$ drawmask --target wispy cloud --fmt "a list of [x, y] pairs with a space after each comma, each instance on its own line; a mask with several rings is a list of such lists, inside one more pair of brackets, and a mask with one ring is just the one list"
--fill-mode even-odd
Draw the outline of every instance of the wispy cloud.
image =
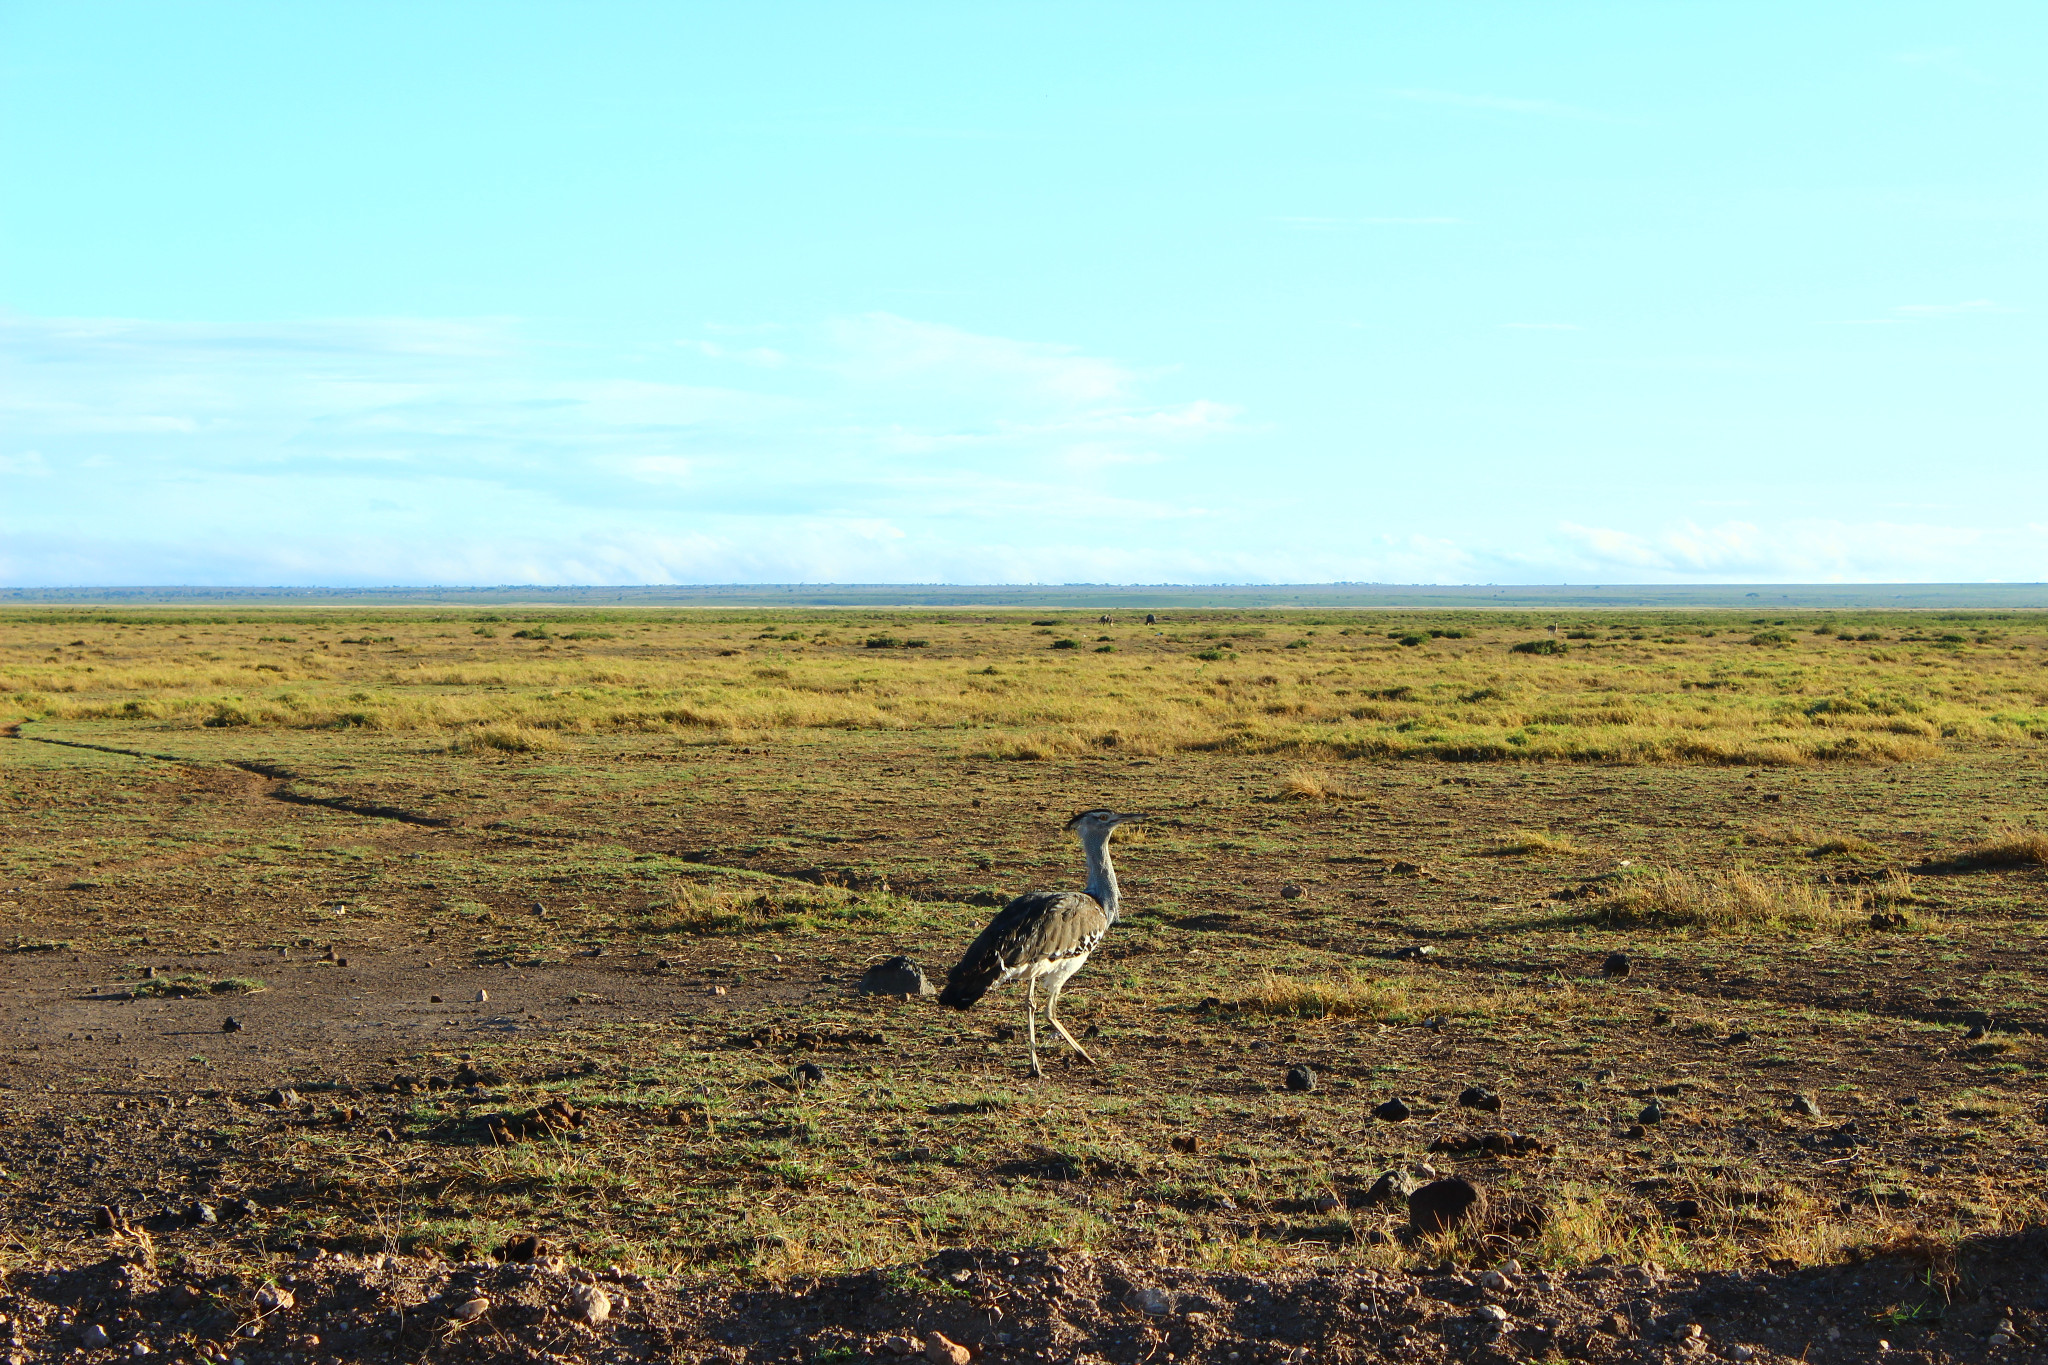
[[1398, 88], [1381, 91], [1385, 97], [1401, 101], [1529, 116], [1583, 118], [1596, 116], [1594, 111], [1550, 99], [1526, 98], [1422, 88]]
[[1565, 322], [1505, 322], [1498, 325], [1503, 329], [1523, 331], [1577, 331], [1584, 330], [1581, 324]]
[[1293, 230], [1333, 232], [1365, 227], [1392, 226], [1452, 226], [1467, 225], [1469, 220], [1453, 216], [1370, 216], [1352, 217], [1282, 216], [1271, 220]]
[[1981, 299], [1952, 303], [1916, 304], [1897, 305], [1893, 310], [1897, 314], [1911, 318], [1927, 318], [2010, 313], [2017, 312], [2017, 309]]

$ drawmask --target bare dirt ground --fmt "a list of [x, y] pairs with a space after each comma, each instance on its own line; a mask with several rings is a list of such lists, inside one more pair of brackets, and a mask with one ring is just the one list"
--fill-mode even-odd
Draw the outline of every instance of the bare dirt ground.
[[[2033, 749], [1957, 744], [1927, 762], [1786, 768], [1345, 763], [1342, 796], [1303, 797], [1290, 759], [1222, 754], [973, 759], [919, 731], [738, 743], [591, 736], [569, 753], [449, 755], [405, 736], [32, 722], [2, 740], [0, 1210], [13, 1355], [303, 1362], [395, 1358], [855, 1360], [924, 1352], [934, 1331], [981, 1360], [2027, 1360], [2047, 1350], [2048, 994], [2039, 966], [2048, 884], [2040, 865], [1980, 866], [1956, 855], [1998, 827], [2042, 824], [2048, 789]], [[969, 1016], [853, 992], [869, 964], [905, 952], [937, 976], [1007, 894], [1078, 878], [1060, 821], [1098, 802], [1154, 815], [1117, 853], [1129, 909], [1062, 1008], [1102, 1065], [1048, 1052], [1045, 1082], [1024, 1076], [1018, 1001], [1003, 994]], [[1843, 895], [1891, 886], [1901, 926], [1694, 930], [1602, 916], [1633, 868], [1738, 868]], [[1462, 1176], [1488, 1207], [1451, 1237], [1417, 1237], [1397, 1185]], [[1502, 851], [1533, 830], [1557, 847]]]

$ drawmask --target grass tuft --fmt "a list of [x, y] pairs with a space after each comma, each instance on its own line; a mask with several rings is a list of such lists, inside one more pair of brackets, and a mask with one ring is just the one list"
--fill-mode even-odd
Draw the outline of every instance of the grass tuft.
[[1744, 867], [1728, 872], [1695, 873], [1678, 870], [1655, 871], [1623, 882], [1596, 910], [1598, 920], [1613, 925], [1692, 929], [1712, 933], [1764, 929], [1846, 929], [1867, 925], [1861, 895], [1842, 896], [1802, 882], [1772, 878]]
[[2048, 866], [2048, 834], [2032, 829], [2008, 828], [1966, 849], [1963, 856], [1968, 862], [1984, 867]]
[[1510, 839], [1489, 846], [1483, 851], [1489, 856], [1505, 857], [1560, 856], [1578, 855], [1585, 852], [1565, 838], [1544, 832], [1517, 831]]
[[494, 751], [513, 753], [529, 753], [559, 750], [564, 747], [563, 740], [553, 732], [533, 726], [511, 723], [497, 723], [482, 726], [459, 735], [449, 747], [452, 753], [475, 753]]

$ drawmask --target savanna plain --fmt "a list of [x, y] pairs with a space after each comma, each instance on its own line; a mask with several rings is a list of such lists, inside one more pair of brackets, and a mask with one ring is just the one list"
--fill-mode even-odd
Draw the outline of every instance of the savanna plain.
[[[2027, 612], [1137, 612], [140, 608], [0, 612], [0, 1269], [12, 1357], [283, 1362], [366, 1359], [1091, 1360], [2035, 1360], [2048, 1345], [2048, 979], [2048, 617]], [[858, 990], [868, 969], [901, 954], [935, 980], [1010, 895], [1083, 880], [1065, 818], [1094, 805], [1146, 814], [1113, 842], [1126, 908], [1060, 1007], [1094, 1066], [1040, 1029], [1043, 1080], [1026, 1074], [1022, 994], [1005, 989], [967, 1013]], [[1478, 1198], [1442, 1231], [1410, 1210], [1410, 1192], [1461, 1179]]]

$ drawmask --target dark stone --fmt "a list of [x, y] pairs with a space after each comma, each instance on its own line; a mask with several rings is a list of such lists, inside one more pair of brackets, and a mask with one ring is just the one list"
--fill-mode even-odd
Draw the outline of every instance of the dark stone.
[[1790, 1104], [1791, 1111], [1807, 1118], [1818, 1119], [1822, 1117], [1822, 1111], [1814, 1099], [1806, 1095], [1801, 1094], [1794, 1097]]
[[1409, 1220], [1418, 1231], [1427, 1234], [1442, 1232], [1455, 1227], [1473, 1216], [1483, 1205], [1483, 1196], [1477, 1187], [1463, 1177], [1453, 1177], [1428, 1183], [1408, 1196]]
[[823, 1067], [814, 1061], [805, 1061], [794, 1067], [794, 1074], [800, 1085], [806, 1088], [821, 1086], [826, 1083], [826, 1073]]
[[1393, 954], [1394, 960], [1420, 960], [1436, 954], [1433, 946], [1426, 944], [1414, 944], [1402, 948]]
[[1638, 1121], [1645, 1125], [1654, 1125], [1661, 1124], [1665, 1116], [1665, 1112], [1657, 1100], [1653, 1097], [1638, 1115]]
[[1615, 952], [1608, 955], [1602, 966], [1603, 973], [1613, 979], [1625, 979], [1631, 974], [1632, 964], [1626, 953]]
[[229, 1016], [223, 1022], [220, 1030], [224, 1033], [236, 1033], [242, 1031], [244, 1026], [236, 1017]]
[[921, 997], [936, 994], [936, 989], [917, 965], [905, 956], [896, 956], [869, 968], [858, 983], [857, 992], [863, 995], [910, 997]]
[[185, 1221], [195, 1226], [209, 1226], [217, 1224], [219, 1220], [218, 1213], [212, 1205], [202, 1202], [198, 1202], [191, 1205], [184, 1213]]
[[276, 1088], [262, 1096], [262, 1103], [279, 1108], [295, 1107], [299, 1102], [299, 1097], [295, 1091], [283, 1088]]
[[1674, 1219], [1691, 1221], [1698, 1219], [1703, 1216], [1703, 1209], [1699, 1201], [1692, 1199], [1684, 1199], [1676, 1202], [1672, 1207], [1671, 1213]]
[[1392, 1169], [1380, 1175], [1364, 1194], [1364, 1201], [1370, 1205], [1400, 1200], [1404, 1201], [1420, 1187], [1420, 1183], [1404, 1172]]
[[1500, 1096], [1483, 1086], [1474, 1085], [1463, 1090], [1458, 1097], [1458, 1105], [1488, 1112], [1498, 1112], [1502, 1106]]
[[1304, 888], [1297, 884], [1287, 883], [1281, 889], [1281, 898], [1288, 900], [1300, 899], [1304, 894]]
[[1286, 1089], [1303, 1092], [1312, 1091], [1316, 1088], [1316, 1078], [1314, 1073], [1308, 1066], [1297, 1064], [1288, 1069], [1285, 1076]]
[[119, 1225], [119, 1218], [111, 1206], [102, 1204], [95, 1207], [93, 1211], [93, 1221], [95, 1228], [104, 1231], [111, 1231]]
[[1411, 1117], [1412, 1110], [1400, 1097], [1393, 1097], [1377, 1106], [1372, 1111], [1374, 1117], [1386, 1122], [1401, 1122]]
[[237, 1197], [224, 1200], [219, 1204], [218, 1217], [226, 1220], [236, 1220], [249, 1216], [255, 1212], [254, 1205], [244, 1199]]
[[509, 1238], [499, 1250], [499, 1261], [510, 1264], [521, 1264], [532, 1263], [539, 1255], [543, 1245], [540, 1239], [532, 1234], [520, 1234]]

